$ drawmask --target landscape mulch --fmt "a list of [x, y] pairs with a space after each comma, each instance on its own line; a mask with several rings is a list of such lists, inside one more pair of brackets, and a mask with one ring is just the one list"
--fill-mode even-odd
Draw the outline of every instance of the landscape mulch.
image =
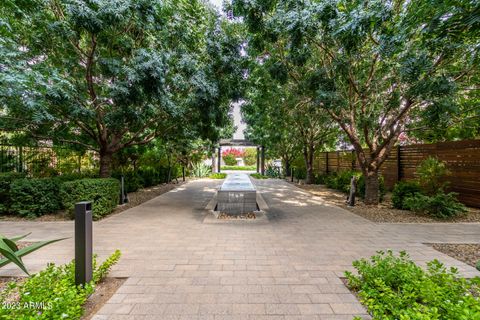
[[480, 244], [467, 244], [435, 243], [431, 243], [426, 245], [428, 245], [441, 252], [445, 254], [463, 262], [471, 266], [476, 267], [477, 262], [480, 261]]
[[458, 216], [452, 219], [440, 219], [425, 215], [415, 213], [411, 211], [394, 209], [389, 194], [386, 195], [384, 201], [378, 205], [365, 205], [361, 199], [357, 197], [355, 207], [349, 207], [346, 203], [347, 195], [339, 191], [328, 188], [324, 185], [314, 185], [294, 184], [298, 187], [324, 199], [324, 200], [365, 218], [373, 222], [380, 223], [461, 223], [480, 222], [480, 209], [472, 208], [468, 208], [468, 213], [464, 215]]

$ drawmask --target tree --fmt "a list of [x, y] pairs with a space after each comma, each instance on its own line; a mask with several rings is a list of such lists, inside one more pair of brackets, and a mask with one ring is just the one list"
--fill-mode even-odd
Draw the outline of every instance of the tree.
[[[306, 183], [310, 184], [315, 182], [313, 162], [316, 150], [332, 145], [335, 141], [335, 134], [338, 130], [326, 112], [316, 107], [304, 93], [306, 83], [303, 78], [299, 76], [294, 80], [287, 80], [276, 77], [277, 73], [275, 55], [279, 52], [270, 49], [268, 55], [262, 58], [262, 63], [252, 63], [250, 78], [251, 84], [246, 104], [243, 109], [244, 117], [250, 128], [246, 133], [254, 141], [258, 141], [278, 152], [284, 161], [286, 173], [289, 173], [289, 163], [296, 152], [301, 152], [305, 161], [306, 173]], [[298, 67], [293, 71], [298, 74], [302, 74]]]
[[109, 177], [113, 154], [125, 148], [147, 144], [157, 137], [163, 136], [176, 126], [188, 126], [199, 137], [217, 139], [221, 128], [228, 122], [229, 100], [238, 96], [235, 84], [241, 77], [239, 40], [229, 22], [221, 19], [213, 9], [201, 1], [173, 0], [126, 0], [122, 1], [58, 0], [51, 1], [29, 0], [20, 3], [10, 0], [0, 4], [4, 33], [12, 59], [1, 66], [4, 71], [0, 77], [0, 83], [14, 88], [0, 97], [5, 115], [1, 118], [0, 129], [20, 131], [35, 138], [75, 144], [97, 151], [100, 157], [100, 177]]
[[251, 43], [260, 48], [266, 48], [273, 43], [284, 48], [284, 53], [277, 60], [289, 77], [294, 77], [291, 66], [300, 64], [307, 70], [310, 81], [308, 97], [320, 108], [326, 111], [345, 133], [356, 151], [357, 159], [366, 181], [365, 202], [371, 205], [379, 202], [378, 181], [379, 170], [408, 124], [416, 120], [413, 116], [420, 111], [456, 103], [455, 98], [463, 95], [471, 83], [471, 76], [478, 71], [479, 7], [470, 1], [393, 1], [367, 0], [343, 1], [253, 1], [233, 0], [233, 6], [236, 14], [243, 16], [252, 34]]

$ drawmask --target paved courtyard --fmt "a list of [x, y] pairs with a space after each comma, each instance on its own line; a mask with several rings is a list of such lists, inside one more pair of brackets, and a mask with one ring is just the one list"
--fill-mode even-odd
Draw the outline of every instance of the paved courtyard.
[[[323, 200], [280, 180], [259, 180], [255, 182], [269, 208], [269, 222], [242, 222], [215, 224], [203, 223], [206, 208], [220, 182], [212, 180], [195, 180], [141, 205], [94, 224], [94, 250], [103, 258], [118, 248], [122, 251], [122, 258], [111, 275], [129, 278], [93, 319], [272, 319], [333, 319], [337, 320], [352, 319], [354, 315], [366, 316], [363, 308], [341, 282], [343, 271], [352, 269], [351, 262], [355, 259], [372, 255], [377, 250], [407, 250], [415, 261], [422, 263], [437, 258], [450, 266], [456, 266], [464, 276], [480, 275], [475, 269], [423, 244], [430, 242], [480, 243], [480, 224], [376, 224], [337, 207], [326, 204]], [[0, 222], [0, 233], [11, 235], [32, 232], [28, 240], [40, 240], [73, 235], [73, 222]], [[39, 271], [49, 261], [64, 263], [74, 258], [73, 238], [52, 245], [24, 258], [31, 271]], [[13, 265], [0, 270], [0, 276], [19, 274]]]

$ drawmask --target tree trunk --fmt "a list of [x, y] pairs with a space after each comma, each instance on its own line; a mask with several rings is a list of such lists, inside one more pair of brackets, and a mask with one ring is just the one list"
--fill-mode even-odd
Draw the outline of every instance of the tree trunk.
[[308, 184], [314, 184], [315, 182], [314, 170], [313, 165], [314, 151], [314, 147], [313, 145], [309, 145], [309, 146], [304, 148], [304, 156], [306, 168], [306, 179], [305, 183]]
[[362, 173], [364, 174], [365, 182], [365, 196], [364, 200], [365, 204], [370, 205], [377, 205], [379, 202], [379, 179], [378, 170], [368, 171], [370, 170], [366, 170]]
[[284, 171], [284, 176], [289, 176], [291, 173], [290, 159], [288, 157], [284, 157], [283, 161], [284, 163], [284, 167], [285, 173]]
[[101, 150], [100, 155], [100, 170], [99, 172], [100, 178], [106, 178], [110, 177], [111, 173], [112, 154], [108, 152], [102, 152]]

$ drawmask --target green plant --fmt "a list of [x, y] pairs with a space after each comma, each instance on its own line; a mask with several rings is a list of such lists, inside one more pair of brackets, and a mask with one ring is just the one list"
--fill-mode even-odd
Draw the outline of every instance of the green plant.
[[401, 181], [396, 183], [392, 192], [392, 199], [393, 207], [400, 209], [409, 209], [405, 204], [405, 199], [412, 196], [416, 193], [421, 193], [421, 189], [419, 184], [415, 181]]
[[417, 193], [405, 199], [404, 203], [405, 207], [415, 212], [428, 214], [437, 218], [444, 219], [452, 218], [460, 214], [466, 213], [468, 211], [464, 205], [457, 200], [456, 196], [457, 194], [452, 192], [447, 194], [441, 190], [434, 195], [430, 196]]
[[231, 170], [248, 171], [252, 171], [256, 170], [256, 166], [237, 166], [235, 165], [231, 166], [225, 165], [220, 168], [223, 170]]
[[97, 179], [84, 179], [67, 182], [62, 185], [61, 192], [64, 206], [72, 216], [75, 204], [76, 203], [82, 201], [93, 201], [92, 209], [93, 211], [93, 218], [97, 220], [112, 212], [119, 202], [120, 184], [117, 179], [109, 178], [99, 178]]
[[293, 174], [295, 179], [300, 180], [304, 180], [306, 177], [307, 173], [305, 168], [300, 167], [297, 167], [293, 168]]
[[26, 267], [23, 262], [21, 258], [49, 244], [62, 240], [67, 238], [53, 239], [55, 240], [40, 241], [19, 249], [16, 242], [27, 237], [30, 233], [24, 235], [8, 238], [0, 234], [0, 253], [5, 258], [0, 258], [0, 268], [10, 263], [14, 263], [23, 271], [27, 274], [29, 274]]
[[257, 150], [254, 148], [247, 148], [244, 150], [243, 157], [245, 165], [249, 166], [253, 166], [256, 164], [257, 158]]
[[250, 174], [250, 176], [256, 179], [267, 179], [270, 177], [261, 174], [259, 173], [254, 173]]
[[357, 293], [361, 301], [367, 308], [374, 320], [394, 320], [398, 319], [427, 320], [433, 319], [444, 320], [457, 320], [476, 319], [480, 318], [479, 278], [473, 279], [462, 279], [455, 268], [447, 269], [437, 259], [427, 263], [427, 270], [424, 270], [411, 261], [406, 253], [402, 251], [397, 257], [390, 251], [385, 252], [379, 252], [368, 260], [364, 259], [354, 261], [353, 265], [359, 274], [357, 276], [350, 272], [345, 272], [349, 288]]
[[115, 171], [112, 175], [113, 178], [115, 178], [120, 181], [122, 176], [124, 177], [124, 187], [126, 192], [129, 193], [138, 191], [139, 189], [143, 187], [142, 183], [142, 179], [139, 175], [138, 173], [133, 170], [126, 170], [124, 171]]
[[[365, 181], [364, 177], [361, 172], [349, 170], [345, 170], [338, 172], [333, 172], [323, 177], [323, 181], [324, 181], [327, 187], [341, 191], [348, 194], [350, 192], [351, 180], [352, 176], [355, 176], [357, 179], [357, 188], [356, 193], [358, 197], [365, 198]], [[386, 193], [386, 189], [383, 176], [379, 175], [379, 200], [382, 201]]]
[[236, 157], [232, 154], [225, 154], [227, 155], [223, 155], [222, 157], [225, 164], [231, 166], [235, 166], [237, 163]]
[[447, 168], [445, 163], [434, 157], [429, 157], [422, 161], [418, 167], [416, 171], [417, 178], [420, 185], [424, 193], [428, 195], [432, 195], [436, 194], [439, 190], [443, 190], [447, 183], [443, 180], [451, 173]]
[[211, 167], [207, 165], [202, 162], [198, 162], [200, 163], [193, 164], [192, 169], [192, 175], [195, 177], [200, 178], [208, 176], [211, 172]]
[[209, 178], [212, 179], [225, 179], [227, 175], [226, 173], [213, 173], [209, 175]]
[[95, 290], [95, 285], [101, 281], [108, 273], [113, 264], [117, 263], [120, 257], [120, 251], [116, 250], [111, 256], [98, 266], [96, 256], [93, 261], [94, 268], [93, 273], [93, 280], [89, 283], [83, 286], [76, 286], [75, 281], [75, 266], [74, 261], [62, 266], [56, 266], [53, 264], [49, 264], [46, 269], [28, 278], [24, 282], [18, 283], [12, 282], [7, 287], [0, 295], [0, 304], [5, 305], [19, 306], [14, 308], [0, 308], [0, 318], [5, 320], [26, 319], [80, 319], [83, 313], [83, 305], [87, 299]]
[[476, 269], [480, 271], [480, 260], [478, 261], [477, 261], [476, 265]]
[[40, 178], [26, 179], [17, 179], [12, 182], [10, 186], [10, 194], [11, 204], [10, 209], [12, 213], [31, 218], [37, 217], [49, 213], [54, 213], [62, 208], [61, 201], [59, 194], [60, 186], [60, 182], [53, 178]]
[[280, 168], [270, 165], [268, 165], [265, 171], [265, 175], [271, 178], [279, 178], [281, 177], [281, 173]]
[[0, 173], [0, 214], [8, 213], [11, 204], [10, 191], [10, 186], [13, 181], [19, 179], [25, 178], [25, 173], [7, 172], [5, 173]]

